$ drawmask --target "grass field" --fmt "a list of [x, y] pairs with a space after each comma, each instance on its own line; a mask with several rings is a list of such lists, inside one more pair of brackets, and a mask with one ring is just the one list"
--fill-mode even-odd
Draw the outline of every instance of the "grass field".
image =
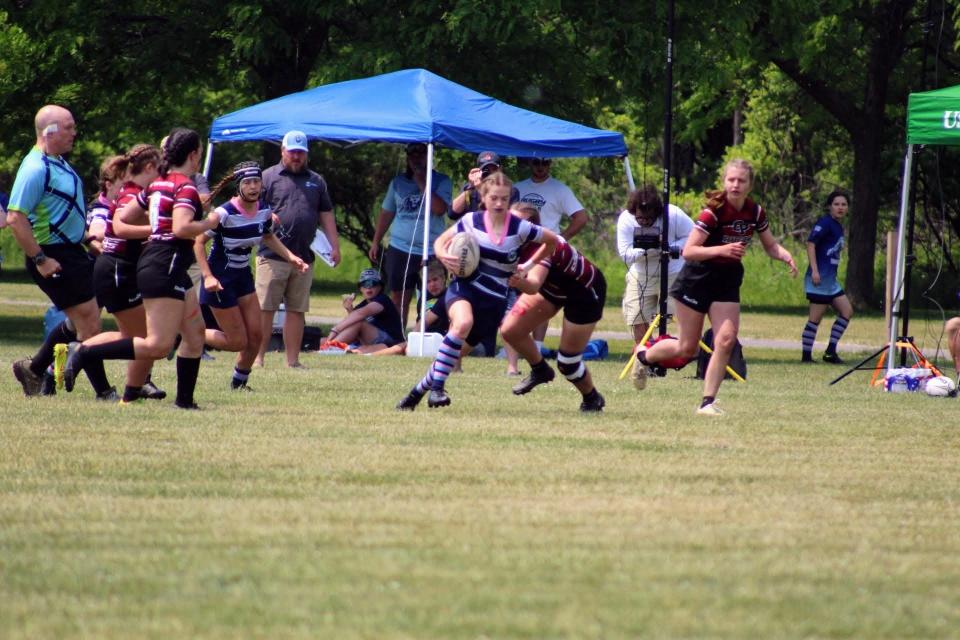
[[[164, 402], [123, 407], [97, 403], [85, 382], [71, 395], [25, 399], [10, 372], [10, 361], [33, 351], [40, 336], [41, 294], [25, 282], [0, 284], [0, 395], [5, 399], [0, 441], [0, 638], [663, 638], [952, 638], [960, 627], [960, 436], [957, 401], [871, 390], [864, 372], [828, 387], [841, 368], [797, 363], [796, 352], [750, 348], [748, 383], [725, 382], [720, 401], [729, 414], [717, 420], [693, 415], [701, 387], [688, 370], [655, 380], [640, 394], [616, 379], [630, 347], [614, 340], [611, 360], [589, 364], [608, 405], [602, 416], [581, 416], [573, 387], [560, 379], [521, 398], [511, 396], [502, 360], [469, 359], [447, 385], [455, 404], [446, 410], [397, 413], [392, 407], [425, 370], [424, 359], [305, 355], [306, 370], [287, 370], [276, 353], [251, 378], [252, 394], [226, 391], [232, 363], [227, 353], [203, 364], [197, 398], [204, 410], [186, 414]], [[750, 313], [743, 320], [744, 336], [797, 338], [803, 320], [795, 314]], [[850, 340], [869, 345], [885, 341], [879, 318], [852, 323]], [[154, 375], [162, 387], [174, 390], [173, 364], [162, 360]], [[313, 313], [335, 313], [336, 295], [316, 295]], [[609, 307], [603, 327], [622, 331], [618, 308]], [[107, 369], [120, 385], [121, 366]]]

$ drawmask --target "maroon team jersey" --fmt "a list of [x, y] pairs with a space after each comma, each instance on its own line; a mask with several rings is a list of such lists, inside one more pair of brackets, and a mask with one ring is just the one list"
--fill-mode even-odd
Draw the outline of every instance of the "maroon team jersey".
[[[695, 222], [695, 226], [707, 234], [707, 238], [703, 246], [710, 247], [736, 243], [740, 242], [749, 245], [754, 233], [760, 233], [769, 228], [765, 213], [761, 207], [748, 198], [741, 210], [737, 210], [729, 203], [725, 201], [722, 208], [718, 211], [708, 208], [704, 208]], [[717, 257], [706, 261], [718, 264], [739, 263], [739, 259], [726, 257]]]
[[114, 218], [123, 207], [131, 201], [136, 199], [143, 189], [134, 182], [127, 182], [123, 186], [114, 201], [107, 219], [104, 237], [102, 244], [102, 253], [109, 254], [131, 261], [136, 261], [139, 255], [142, 244], [142, 240], [130, 240], [117, 237], [114, 232], [113, 225]]
[[136, 196], [138, 205], [148, 211], [152, 231], [148, 241], [192, 246], [193, 241], [178, 239], [173, 232], [173, 210], [177, 207], [184, 207], [193, 211], [193, 220], [202, 220], [203, 209], [199, 193], [190, 178], [177, 172], [171, 172], [164, 176], [158, 177], [144, 190]]
[[[597, 268], [571, 245], [563, 240], [558, 240], [554, 253], [537, 263], [549, 269], [541, 290], [559, 300], [563, 300], [577, 290], [591, 290], [594, 283], [597, 279]], [[521, 253], [521, 258], [527, 261], [541, 245], [532, 243], [525, 246]]]

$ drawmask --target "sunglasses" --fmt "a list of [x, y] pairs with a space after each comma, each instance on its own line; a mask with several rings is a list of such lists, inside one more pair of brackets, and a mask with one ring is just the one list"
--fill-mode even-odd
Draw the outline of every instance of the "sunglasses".
[[364, 280], [359, 282], [359, 286], [363, 288], [372, 288], [381, 284], [379, 281], [371, 280]]
[[553, 160], [547, 159], [532, 159], [530, 162], [532, 166], [550, 166]]

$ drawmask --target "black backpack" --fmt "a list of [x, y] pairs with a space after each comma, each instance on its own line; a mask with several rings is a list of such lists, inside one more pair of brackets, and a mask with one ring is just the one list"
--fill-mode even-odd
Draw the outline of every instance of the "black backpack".
[[[728, 366], [745, 380], [747, 377], [747, 365], [743, 353], [742, 346], [738, 339], [730, 356]], [[707, 368], [711, 355], [701, 348], [698, 352], [696, 376], [697, 379], [704, 379]], [[702, 342], [710, 348], [713, 349], [713, 333], [711, 328], [706, 331], [702, 338]], [[728, 371], [725, 375], [725, 379], [731, 379], [733, 378]]]

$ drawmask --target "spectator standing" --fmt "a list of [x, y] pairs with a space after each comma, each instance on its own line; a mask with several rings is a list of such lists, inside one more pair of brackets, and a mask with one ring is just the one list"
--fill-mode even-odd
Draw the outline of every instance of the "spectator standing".
[[[548, 158], [531, 158], [527, 160], [531, 170], [531, 177], [517, 184], [520, 202], [532, 204], [537, 208], [542, 226], [562, 236], [568, 241], [572, 238], [587, 224], [588, 216], [581, 204], [567, 185], [550, 176], [552, 160]], [[566, 226], [561, 232], [560, 224], [563, 217], [571, 218]]]
[[[330, 196], [323, 177], [308, 168], [308, 138], [302, 131], [292, 130], [284, 136], [281, 148], [281, 162], [263, 171], [263, 201], [280, 218], [274, 234], [291, 252], [309, 265], [313, 264], [315, 257], [310, 247], [317, 229], [321, 226], [332, 248], [332, 258], [335, 265], [340, 262], [339, 240]], [[309, 306], [313, 269], [301, 274], [292, 264], [265, 245], [261, 245], [257, 259], [256, 278], [256, 290], [261, 309], [262, 340], [256, 362], [263, 366], [264, 354], [272, 332], [273, 318], [281, 303], [286, 306], [283, 334], [287, 367], [301, 367], [299, 356], [304, 332], [305, 316]]]
[[[27, 396], [40, 395], [43, 373], [52, 362], [54, 345], [90, 338], [100, 332], [100, 312], [95, 300], [93, 282], [93, 261], [83, 246], [86, 217], [81, 179], [62, 156], [72, 150], [77, 133], [74, 119], [70, 111], [58, 105], [46, 105], [35, 116], [36, 145], [26, 156], [19, 167], [10, 198], [7, 221], [16, 241], [24, 252], [27, 271], [56, 307], [68, 317], [51, 331], [35, 356], [13, 362], [13, 372]], [[100, 362], [86, 370], [99, 399], [117, 399], [116, 393], [107, 380]]]
[[[9, 201], [9, 197], [6, 192], [0, 191], [0, 230], [7, 226], [6, 214]], [[0, 270], [2, 270], [2, 266], [3, 260], [2, 251], [0, 251]]]
[[[370, 260], [376, 265], [380, 260], [381, 242], [389, 227], [390, 241], [383, 260], [383, 268], [386, 272], [390, 299], [399, 311], [404, 331], [406, 327], [410, 301], [420, 276], [425, 205], [423, 195], [426, 189], [427, 169], [427, 146], [421, 143], [411, 143], [406, 146], [407, 170], [393, 178], [382, 203], [369, 253]], [[430, 209], [428, 258], [434, 255], [433, 243], [445, 228], [444, 217], [450, 207], [452, 195], [452, 185], [449, 177], [433, 170]]]
[[[657, 189], [651, 185], [647, 185], [630, 193], [625, 210], [621, 212], [617, 222], [617, 246], [620, 257], [628, 267], [622, 309], [625, 321], [632, 329], [635, 346], [639, 345], [651, 322], [659, 310], [661, 285], [660, 273], [661, 257], [660, 247], [663, 222], [663, 202]], [[684, 263], [680, 253], [694, 225], [691, 219], [682, 209], [671, 204], [668, 211], [668, 225], [670, 256], [667, 273], [668, 287], [672, 286]], [[674, 312], [674, 302], [668, 295], [667, 302], [667, 311], [671, 316]]]

